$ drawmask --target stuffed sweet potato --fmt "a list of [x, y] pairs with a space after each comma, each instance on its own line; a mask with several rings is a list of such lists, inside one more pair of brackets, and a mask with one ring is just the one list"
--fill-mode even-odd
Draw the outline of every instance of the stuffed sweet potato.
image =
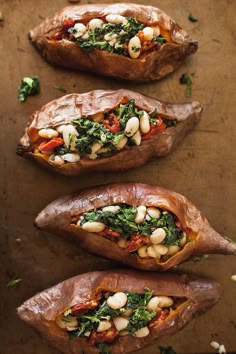
[[98, 353], [129, 353], [143, 348], [162, 337], [174, 334], [185, 326], [193, 317], [210, 309], [219, 300], [219, 286], [216, 282], [187, 275], [145, 273], [128, 270], [118, 270], [114, 271], [92, 272], [74, 277], [36, 295], [21, 305], [18, 309], [18, 316], [34, 327], [56, 347], [61, 351], [67, 354]]
[[38, 228], [75, 239], [81, 247], [93, 253], [122, 262], [136, 268], [146, 270], [166, 270], [183, 262], [191, 257], [209, 253], [232, 254], [236, 252], [236, 247], [212, 228], [207, 220], [195, 206], [182, 195], [154, 186], [135, 183], [124, 183], [103, 186], [92, 188], [73, 195], [60, 198], [48, 205], [37, 217], [35, 223]]
[[143, 81], [156, 80], [174, 71], [185, 58], [196, 51], [198, 46], [197, 41], [191, 39], [185, 31], [172, 19], [158, 8], [136, 4], [121, 3], [112, 5], [104, 4], [73, 6], [67, 7], [56, 13], [54, 17], [48, 18], [41, 24], [29, 33], [29, 39], [47, 61], [57, 65], [74, 69], [90, 71], [104, 75], [128, 80]]
[[199, 121], [202, 108], [198, 102], [194, 102], [182, 104], [174, 104], [164, 103], [138, 93], [122, 89], [117, 91], [97, 90], [81, 94], [70, 94], [50, 102], [39, 110], [32, 114], [18, 148], [18, 154], [35, 160], [53, 170], [66, 175], [77, 175], [81, 173], [93, 171], [122, 170], [142, 165], [155, 156], [163, 156], [169, 153], [175, 146], [194, 126]]

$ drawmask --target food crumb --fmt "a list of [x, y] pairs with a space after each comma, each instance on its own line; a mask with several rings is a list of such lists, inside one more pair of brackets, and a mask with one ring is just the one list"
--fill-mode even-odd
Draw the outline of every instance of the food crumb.
[[225, 347], [222, 343], [219, 348], [219, 354], [225, 354], [226, 352], [226, 351]]
[[236, 274], [235, 274], [231, 276], [231, 280], [235, 281], [236, 283]]
[[5, 20], [4, 19], [2, 12], [0, 10], [0, 22]]
[[218, 342], [214, 341], [213, 341], [209, 344], [215, 349], [219, 349], [220, 348], [220, 344]]

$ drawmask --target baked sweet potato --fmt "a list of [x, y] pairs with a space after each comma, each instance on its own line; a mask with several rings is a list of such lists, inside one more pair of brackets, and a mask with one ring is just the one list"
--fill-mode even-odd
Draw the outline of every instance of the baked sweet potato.
[[144, 164], [153, 157], [163, 156], [169, 153], [175, 146], [194, 126], [199, 121], [202, 108], [198, 102], [193, 102], [182, 104], [172, 104], [160, 102], [154, 99], [132, 91], [122, 89], [117, 91], [103, 90], [97, 90], [81, 94], [70, 94], [50, 102], [39, 110], [32, 114], [18, 148], [18, 154], [28, 157], [57, 172], [67, 175], [77, 175], [85, 172], [114, 170], [123, 170]]
[[144, 81], [156, 80], [174, 71], [187, 56], [195, 52], [198, 47], [197, 41], [193, 40], [175, 21], [158, 8], [136, 4], [120, 3], [111, 5], [105, 4], [71, 6], [63, 9], [56, 13], [54, 17], [48, 18], [33, 30], [29, 32], [29, 38], [33, 44], [44, 58], [51, 63], [61, 66], [81, 70], [91, 71], [104, 75], [127, 80]]
[[236, 252], [236, 247], [212, 228], [207, 220], [195, 206], [182, 195], [158, 187], [136, 183], [125, 183], [100, 186], [83, 191], [77, 194], [62, 197], [49, 204], [36, 218], [35, 224], [38, 228], [69, 237], [77, 241], [80, 246], [88, 251], [126, 264], [132, 267], [145, 270], [159, 270], [163, 271], [175, 266], [195, 256], [211, 253], [226, 254], [232, 254]]
[[92, 353], [103, 353], [105, 349], [109, 349], [111, 353], [129, 353], [143, 348], [164, 336], [172, 335], [187, 325], [193, 317], [210, 309], [219, 300], [219, 284], [214, 281], [204, 279], [193, 276], [181, 274], [166, 274], [146, 273], [122, 269], [123, 270], [91, 272], [74, 277], [36, 295], [21, 305], [18, 309], [18, 316], [34, 327], [56, 347], [62, 352], [67, 354]]

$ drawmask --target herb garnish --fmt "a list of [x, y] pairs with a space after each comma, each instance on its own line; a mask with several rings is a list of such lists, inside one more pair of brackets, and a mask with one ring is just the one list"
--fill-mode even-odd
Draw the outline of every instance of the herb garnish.
[[108, 345], [105, 343], [100, 343], [96, 344], [97, 349], [98, 347], [99, 353], [100, 354], [111, 354], [111, 352]]
[[177, 354], [173, 349], [171, 346], [165, 347], [159, 346], [160, 352], [160, 354]]
[[52, 87], [64, 93], [68, 92], [67, 91], [65, 88], [55, 85]]
[[193, 22], [197, 22], [199, 20], [197, 18], [192, 15], [192, 13], [190, 13], [188, 17], [189, 21]]
[[27, 96], [31, 96], [36, 95], [38, 94], [40, 90], [40, 86], [39, 79], [38, 77], [27, 77], [23, 78], [20, 85], [18, 89], [18, 99], [20, 102], [24, 102], [26, 100]]
[[209, 257], [208, 254], [206, 254], [196, 257], [193, 259], [194, 263], [197, 263], [203, 260], [208, 258]]
[[194, 73], [189, 74], [185, 73], [180, 77], [180, 84], [184, 84], [187, 85], [186, 92], [186, 97], [190, 98], [192, 93], [192, 82], [194, 74]]
[[20, 279], [14, 279], [10, 281], [7, 283], [7, 287], [10, 287], [15, 285], [22, 281], [22, 279], [18, 278]]

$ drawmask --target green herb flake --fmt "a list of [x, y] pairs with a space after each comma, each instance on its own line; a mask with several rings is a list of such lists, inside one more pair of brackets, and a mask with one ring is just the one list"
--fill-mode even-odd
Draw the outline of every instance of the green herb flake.
[[99, 351], [99, 354], [111, 354], [111, 352], [108, 345], [105, 343], [98, 343], [96, 346]]
[[160, 352], [160, 354], [177, 354], [173, 349], [171, 346], [165, 347], [159, 346]]
[[68, 308], [65, 312], [64, 310], [64, 316], [67, 316], [72, 313], [72, 311], [70, 307], [69, 310]]
[[209, 257], [208, 254], [204, 254], [206, 255], [202, 255], [194, 258], [194, 263], [197, 263], [203, 260], [208, 258]]
[[192, 93], [192, 82], [194, 74], [194, 73], [189, 74], [185, 73], [180, 77], [180, 80], [179, 78], [180, 84], [182, 84], [187, 85], [186, 92], [186, 97], [189, 98], [191, 97]]
[[57, 90], [62, 92], [65, 93], [68, 91], [64, 88], [56, 85], [54, 85], [53, 88], [57, 89]]
[[191, 14], [193, 13], [190, 13], [188, 17], [189, 21], [194, 22], [198, 22], [198, 19]]
[[26, 77], [24, 78], [23, 78], [20, 85], [18, 89], [18, 99], [20, 102], [24, 102], [27, 98], [29, 96], [33, 96], [38, 94], [40, 90], [40, 85], [39, 78], [37, 77]]
[[11, 287], [16, 285], [17, 284], [23, 280], [19, 278], [20, 279], [14, 279], [10, 281], [7, 283], [7, 287]]

